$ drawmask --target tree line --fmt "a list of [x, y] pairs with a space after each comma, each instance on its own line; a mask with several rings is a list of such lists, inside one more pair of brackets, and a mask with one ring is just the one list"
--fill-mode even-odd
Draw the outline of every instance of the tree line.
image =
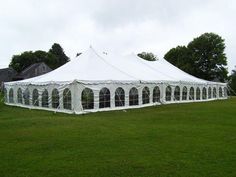
[[[163, 57], [172, 64], [184, 71], [196, 77], [211, 81], [228, 82], [231, 88], [236, 92], [236, 69], [232, 71], [232, 75], [228, 76], [227, 65], [227, 58], [225, 52], [225, 44], [224, 39], [220, 36], [214, 33], [205, 33], [195, 38], [191, 41], [185, 46], [178, 46], [169, 50]], [[40, 50], [34, 52], [30, 51], [23, 52], [19, 55], [13, 55], [11, 62], [9, 66], [16, 70], [18, 72], [20, 72], [32, 64], [40, 62], [45, 62], [51, 69], [55, 69], [61, 66], [70, 60], [68, 56], [64, 52], [63, 48], [58, 44], [54, 43], [48, 52]], [[143, 52], [138, 54], [138, 56], [144, 59], [149, 61], [153, 61], [158, 60], [157, 56], [150, 52]]]
[[[236, 70], [233, 70], [231, 75], [228, 77], [227, 62], [227, 58], [225, 52], [225, 44], [224, 39], [220, 36], [214, 33], [205, 33], [189, 42], [187, 46], [178, 46], [169, 50], [164, 56], [164, 60], [165, 59], [172, 64], [184, 71], [190, 74], [199, 78], [211, 81], [222, 82], [227, 82], [233, 91], [231, 92], [236, 92]], [[146, 60], [153, 61], [157, 59], [153, 53], [147, 53], [143, 52], [137, 55]], [[152, 60], [149, 59], [152, 58]]]
[[63, 49], [59, 44], [55, 43], [54, 43], [48, 52], [40, 50], [34, 51], [36, 52], [30, 51], [26, 51], [18, 55], [13, 55], [13, 56], [9, 65], [9, 67], [11, 67], [18, 72], [20, 72], [27, 68], [29, 66], [35, 63], [43, 62], [47, 64], [51, 69], [55, 69], [61, 66], [67, 62], [69, 61], [69, 57], [65, 54]]

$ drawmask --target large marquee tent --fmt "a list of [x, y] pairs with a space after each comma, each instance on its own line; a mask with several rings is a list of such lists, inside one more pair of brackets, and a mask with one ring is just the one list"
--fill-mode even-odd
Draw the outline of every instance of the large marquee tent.
[[78, 114], [92, 112], [121, 109], [136, 108], [147, 106], [173, 103], [192, 102], [204, 101], [220, 99], [227, 99], [227, 85], [224, 83], [212, 82], [197, 78], [184, 72], [163, 59], [155, 61], [146, 61], [133, 54], [126, 56], [121, 56], [103, 52], [98, 52], [91, 47], [86, 51], [77, 57], [59, 68], [46, 74], [26, 80], [10, 82], [5, 83], [4, 94], [6, 104], [9, 105], [19, 106], [28, 108], [49, 110], [57, 112], [73, 113]]

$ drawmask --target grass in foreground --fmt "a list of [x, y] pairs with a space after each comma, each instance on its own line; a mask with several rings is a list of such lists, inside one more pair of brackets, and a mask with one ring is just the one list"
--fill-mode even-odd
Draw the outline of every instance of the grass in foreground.
[[6, 106], [0, 102], [0, 177], [73, 177], [78, 176], [107, 177], [120, 176], [124, 177], [129, 176], [149, 177], [154, 176], [161, 176], [202, 177], [206, 176], [215, 177], [232, 177], [236, 176], [236, 98], [223, 101], [216, 101], [201, 103], [167, 105], [123, 111], [116, 111], [79, 115], [55, 114], [51, 112], [31, 110], [21, 108]]

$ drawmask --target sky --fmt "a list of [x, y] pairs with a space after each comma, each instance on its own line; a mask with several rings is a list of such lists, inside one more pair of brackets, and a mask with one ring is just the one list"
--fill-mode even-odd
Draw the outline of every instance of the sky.
[[236, 64], [236, 0], [0, 0], [0, 68], [7, 67], [13, 55], [19, 54], [25, 51], [43, 50], [48, 51], [53, 43], [59, 43], [62, 47], [67, 55], [73, 60], [76, 54], [85, 51], [91, 46], [96, 50], [125, 54], [145, 52], [153, 52], [158, 58], [162, 58], [170, 49], [179, 45], [186, 45], [195, 38], [206, 32], [213, 32], [221, 36], [225, 41], [226, 48], [225, 52], [228, 60], [228, 68], [229, 74]]

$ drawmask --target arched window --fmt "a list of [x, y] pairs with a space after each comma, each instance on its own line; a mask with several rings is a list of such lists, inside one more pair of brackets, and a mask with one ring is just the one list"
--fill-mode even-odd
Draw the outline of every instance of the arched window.
[[60, 101], [59, 96], [59, 91], [57, 89], [53, 89], [52, 94], [52, 108], [56, 108], [56, 110], [59, 106], [59, 99]]
[[202, 99], [205, 100], [206, 100], [207, 96], [207, 92], [205, 87], [203, 87], [202, 92]]
[[187, 86], [183, 87], [182, 94], [182, 100], [187, 100], [187, 87], [185, 87]]
[[11, 88], [9, 92], [9, 103], [14, 103], [14, 95], [13, 88]]
[[7, 90], [8, 89], [4, 88], [4, 99], [7, 104], [8, 100]]
[[176, 86], [174, 92], [174, 97], [175, 101], [179, 101], [180, 99], [180, 87], [178, 86]]
[[227, 97], [228, 96], [227, 91], [227, 87], [224, 87], [224, 97]]
[[30, 93], [28, 88], [24, 91], [23, 98], [24, 96], [24, 101], [25, 105], [30, 105]]
[[33, 99], [32, 98], [33, 103], [32, 101], [33, 106], [39, 106], [39, 96], [38, 91], [39, 90], [35, 89], [33, 91], [33, 97], [32, 95]]
[[171, 101], [171, 96], [172, 90], [170, 86], [169, 86], [167, 87], [166, 88], [166, 101]]
[[117, 107], [121, 106], [125, 106], [125, 94], [124, 89], [123, 89], [120, 87], [116, 89], [115, 94], [115, 106]]
[[219, 97], [223, 97], [223, 94], [222, 87], [219, 87]]
[[160, 102], [160, 90], [158, 86], [156, 86], [155, 88], [154, 86], [153, 93], [153, 103], [158, 102]]
[[22, 97], [22, 91], [20, 87], [17, 92], [17, 102], [20, 104], [24, 103], [23, 102], [23, 97], [22, 99], [23, 95]]
[[208, 99], [211, 99], [212, 97], [212, 90], [210, 86], [208, 89]]
[[93, 109], [94, 107], [94, 94], [92, 90], [88, 88], [85, 88], [82, 92], [82, 97], [81, 95], [83, 109], [85, 110], [86, 109]]
[[130, 89], [129, 94], [129, 104], [130, 106], [135, 105], [139, 105], [139, 97], [137, 88], [134, 87]]
[[216, 98], [217, 96], [216, 88], [214, 86], [213, 91], [213, 98]]
[[148, 87], [144, 87], [142, 91], [142, 100], [143, 104], [148, 104], [150, 101], [150, 92]]
[[48, 107], [49, 105], [49, 95], [47, 90], [45, 89], [42, 94], [42, 107]]
[[102, 88], [99, 93], [99, 108], [103, 108], [110, 107], [110, 93], [109, 89], [105, 88]]
[[194, 88], [192, 87], [191, 86], [189, 93], [189, 100], [195, 100], [194, 92]]
[[201, 99], [200, 94], [200, 89], [201, 88], [197, 87], [196, 92], [196, 100], [200, 100]]
[[67, 87], [63, 92], [63, 107], [64, 109], [68, 109], [71, 110], [72, 108], [71, 101], [72, 103], [71, 92]]

